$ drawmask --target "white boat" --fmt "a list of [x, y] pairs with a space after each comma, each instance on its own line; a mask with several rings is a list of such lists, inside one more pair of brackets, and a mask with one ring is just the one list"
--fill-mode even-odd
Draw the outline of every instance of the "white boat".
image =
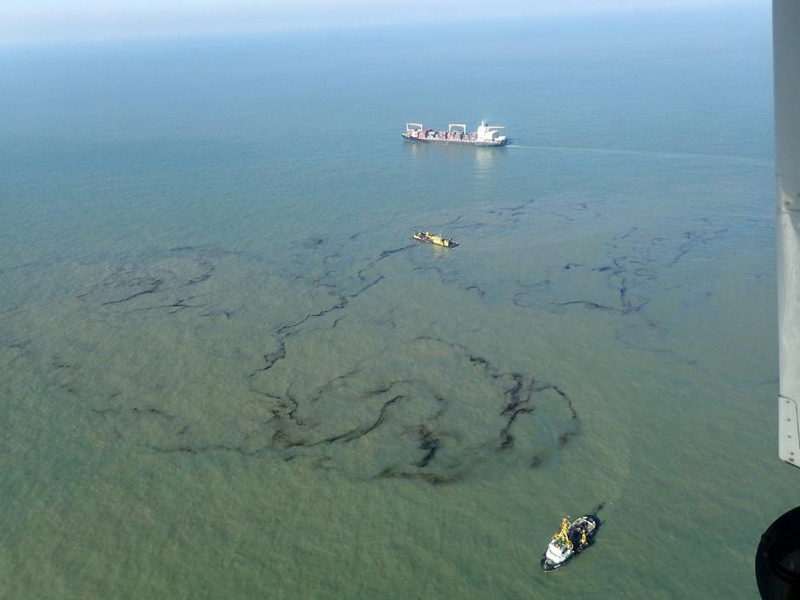
[[591, 544], [599, 526], [599, 522], [597, 518], [591, 515], [584, 515], [571, 522], [568, 516], [562, 519], [560, 530], [555, 533], [541, 559], [541, 567], [546, 571], [552, 571], [559, 568], [574, 556], [578, 554]]
[[503, 126], [489, 125], [483, 120], [477, 130], [468, 134], [466, 124], [449, 124], [447, 130], [437, 131], [431, 128], [426, 128], [420, 123], [406, 123], [406, 131], [401, 135], [405, 140], [415, 142], [449, 144], [479, 146], [505, 146], [508, 142], [508, 138], [498, 133], [505, 128]]

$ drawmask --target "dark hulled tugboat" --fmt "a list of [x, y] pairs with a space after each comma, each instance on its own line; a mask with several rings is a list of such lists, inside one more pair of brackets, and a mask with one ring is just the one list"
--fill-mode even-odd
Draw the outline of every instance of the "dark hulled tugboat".
[[560, 530], [555, 533], [541, 559], [541, 565], [544, 571], [552, 571], [559, 568], [571, 558], [579, 553], [592, 544], [595, 535], [599, 526], [599, 520], [592, 515], [584, 515], [571, 522], [568, 516], [562, 519]]

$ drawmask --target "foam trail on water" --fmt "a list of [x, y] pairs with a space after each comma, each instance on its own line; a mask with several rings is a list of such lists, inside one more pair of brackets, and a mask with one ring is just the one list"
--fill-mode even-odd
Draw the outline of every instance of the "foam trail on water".
[[663, 152], [640, 150], [636, 150], [601, 148], [554, 146], [521, 145], [511, 143], [506, 148], [541, 150], [609, 155], [645, 156], [682, 159], [705, 160], [716, 160], [756, 166], [771, 166], [771, 161], [749, 157], [730, 155], [709, 154], [695, 153]]

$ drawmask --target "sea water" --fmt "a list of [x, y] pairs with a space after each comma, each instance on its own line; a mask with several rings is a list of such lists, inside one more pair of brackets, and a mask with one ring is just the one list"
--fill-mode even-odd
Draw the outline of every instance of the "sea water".
[[[800, 477], [776, 458], [777, 377], [770, 23], [767, 9], [580, 16], [519, 23], [468, 24], [279, 34], [257, 38], [151, 41], [4, 50], [0, 60], [0, 236], [0, 338], [1, 598], [569, 598], [756, 598], [752, 561], [760, 535], [774, 518], [797, 503]], [[436, 127], [482, 119], [505, 126], [513, 144], [501, 149], [416, 145], [399, 138], [407, 120]], [[538, 561], [561, 517], [597, 510], [602, 523], [595, 546], [558, 573], [543, 574]], [[460, 246], [449, 250], [412, 241], [416, 229], [453, 236]]]

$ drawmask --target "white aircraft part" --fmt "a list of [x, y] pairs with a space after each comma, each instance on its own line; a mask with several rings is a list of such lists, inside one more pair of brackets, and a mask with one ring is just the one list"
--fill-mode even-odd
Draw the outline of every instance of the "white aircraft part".
[[800, 395], [800, 0], [773, 0], [773, 24], [775, 116], [777, 203], [778, 305], [779, 346], [779, 455], [781, 459], [796, 466], [800, 466], [800, 428], [798, 424], [798, 402]]

